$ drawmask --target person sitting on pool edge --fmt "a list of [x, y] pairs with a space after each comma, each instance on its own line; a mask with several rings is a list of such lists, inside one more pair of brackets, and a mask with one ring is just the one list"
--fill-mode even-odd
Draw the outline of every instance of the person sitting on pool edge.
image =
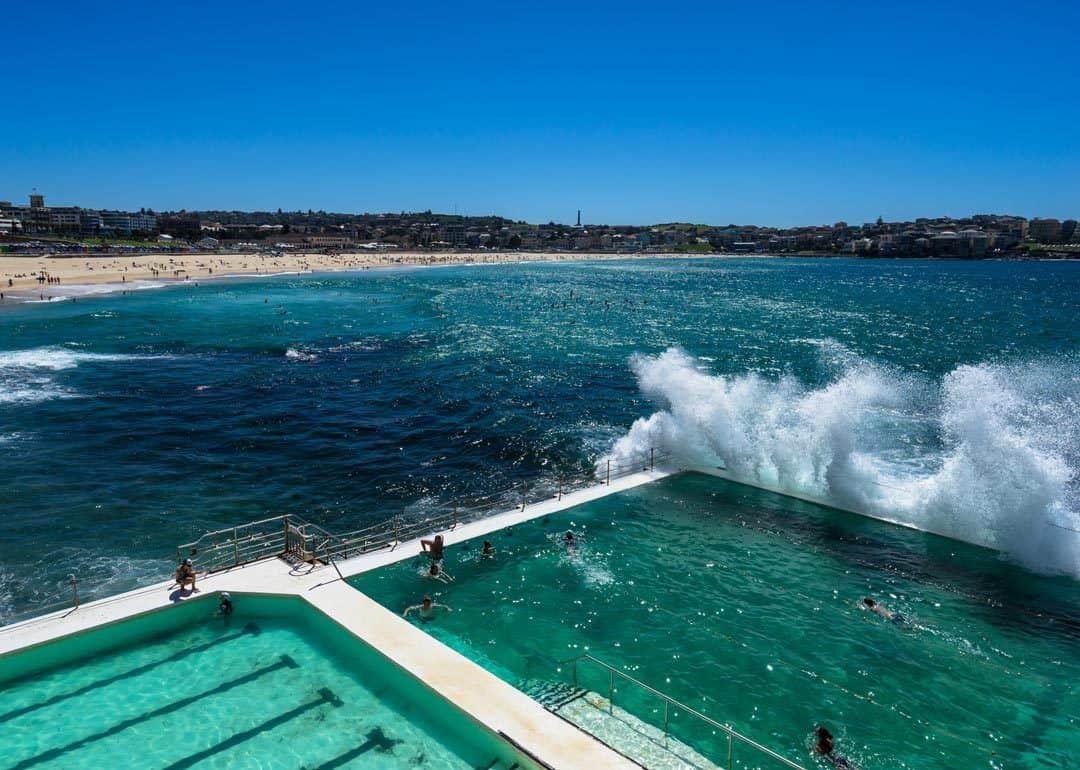
[[443, 609], [450, 613], [453, 609], [446, 605], [434, 603], [430, 596], [423, 596], [421, 604], [408, 607], [403, 613], [403, 617], [407, 617], [414, 611], [419, 613], [420, 619], [425, 621], [434, 619], [434, 613], [436, 609]]
[[421, 539], [421, 544], [422, 552], [426, 553], [433, 561], [441, 561], [444, 557], [444, 541], [442, 535], [436, 535], [433, 540]]
[[814, 748], [815, 754], [821, 756], [828, 761], [836, 768], [843, 770], [858, 770], [842, 756], [835, 753], [834, 740], [828, 729], [823, 726], [819, 726], [815, 729], [816, 741]]
[[175, 582], [183, 592], [185, 584], [190, 583], [192, 593], [198, 592], [196, 585], [196, 573], [194, 569], [192, 560], [187, 558], [177, 567]]
[[438, 580], [441, 582], [448, 583], [454, 580], [454, 578], [442, 569], [437, 561], [432, 561], [426, 574], [427, 578]]

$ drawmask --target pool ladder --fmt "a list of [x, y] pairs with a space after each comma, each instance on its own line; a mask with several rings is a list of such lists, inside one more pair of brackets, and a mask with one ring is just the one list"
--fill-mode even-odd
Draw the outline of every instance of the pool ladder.
[[664, 740], [668, 739], [671, 714], [673, 710], [682, 712], [725, 734], [727, 738], [726, 769], [732, 770], [735, 743], [742, 743], [793, 770], [806, 770], [802, 766], [758, 743], [750, 738], [678, 701], [588, 653], [559, 662], [559, 666], [572, 666], [573, 687], [580, 690], [578, 679], [578, 668], [581, 663], [595, 665], [608, 673], [608, 689], [607, 704], [609, 714], [614, 714], [614, 702], [617, 680], [625, 681], [660, 699], [664, 705], [663, 730]]

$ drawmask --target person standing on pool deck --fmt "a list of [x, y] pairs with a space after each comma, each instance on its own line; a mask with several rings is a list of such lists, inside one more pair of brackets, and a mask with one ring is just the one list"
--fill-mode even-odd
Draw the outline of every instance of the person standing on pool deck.
[[434, 619], [434, 613], [436, 609], [443, 609], [450, 613], [453, 609], [446, 605], [434, 603], [430, 596], [424, 596], [422, 600], [421, 604], [408, 607], [403, 613], [403, 617], [408, 617], [411, 612], [418, 612], [421, 620], [430, 620]]
[[433, 540], [421, 539], [421, 545], [422, 551], [428, 554], [433, 561], [441, 561], [444, 557], [444, 541], [442, 535], [436, 535]]

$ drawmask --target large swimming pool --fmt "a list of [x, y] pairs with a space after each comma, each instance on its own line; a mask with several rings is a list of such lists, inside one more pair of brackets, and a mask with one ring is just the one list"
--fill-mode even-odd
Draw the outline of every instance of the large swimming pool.
[[[456, 580], [447, 585], [422, 578], [426, 559], [419, 557], [358, 576], [349, 582], [396, 612], [428, 593], [454, 610], [422, 625], [425, 630], [506, 680], [542, 698], [570, 691], [574, 665], [564, 662], [587, 652], [806, 766], [813, 766], [811, 730], [822, 723], [836, 736], [840, 753], [861, 768], [1073, 768], [1080, 753], [1080, 591], [1072, 578], [1042, 577], [1004, 562], [991, 551], [694, 474], [684, 474], [493, 534], [494, 557], [481, 559], [478, 541], [449, 548], [445, 568]], [[726, 744], [708, 727], [681, 714], [668, 714], [672, 734], [722, 764]], [[657, 726], [663, 718], [663, 703], [644, 691], [615, 679], [615, 705]], [[610, 685], [607, 671], [589, 664], [579, 668], [580, 687], [607, 696]], [[904, 622], [891, 622], [858, 607], [869, 596], [903, 615]], [[759, 760], [742, 750], [735, 765], [752, 767]], [[580, 541], [573, 550], [563, 543], [567, 529]]]
[[406, 768], [449, 770], [525, 768], [529, 766], [502, 743], [325, 616], [294, 598], [236, 597], [236, 613], [228, 619], [215, 617], [216, 603], [209, 597], [0, 659], [0, 769], [57, 768], [237, 768], [327, 770], [334, 768]]

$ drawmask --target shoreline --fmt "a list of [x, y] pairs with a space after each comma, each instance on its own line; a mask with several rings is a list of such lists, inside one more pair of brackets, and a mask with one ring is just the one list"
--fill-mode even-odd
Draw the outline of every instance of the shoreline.
[[[306, 253], [267, 255], [249, 253], [231, 254], [210, 253], [200, 254], [126, 256], [0, 256], [0, 291], [4, 296], [4, 304], [45, 303], [171, 286], [193, 282], [324, 273], [355, 272], [372, 269], [421, 268], [472, 265], [573, 262], [604, 260], [726, 258], [754, 258], [772, 255], [652, 253], [520, 252], [366, 253], [319, 254]], [[43, 273], [56, 283], [40, 282], [37, 276]]]

